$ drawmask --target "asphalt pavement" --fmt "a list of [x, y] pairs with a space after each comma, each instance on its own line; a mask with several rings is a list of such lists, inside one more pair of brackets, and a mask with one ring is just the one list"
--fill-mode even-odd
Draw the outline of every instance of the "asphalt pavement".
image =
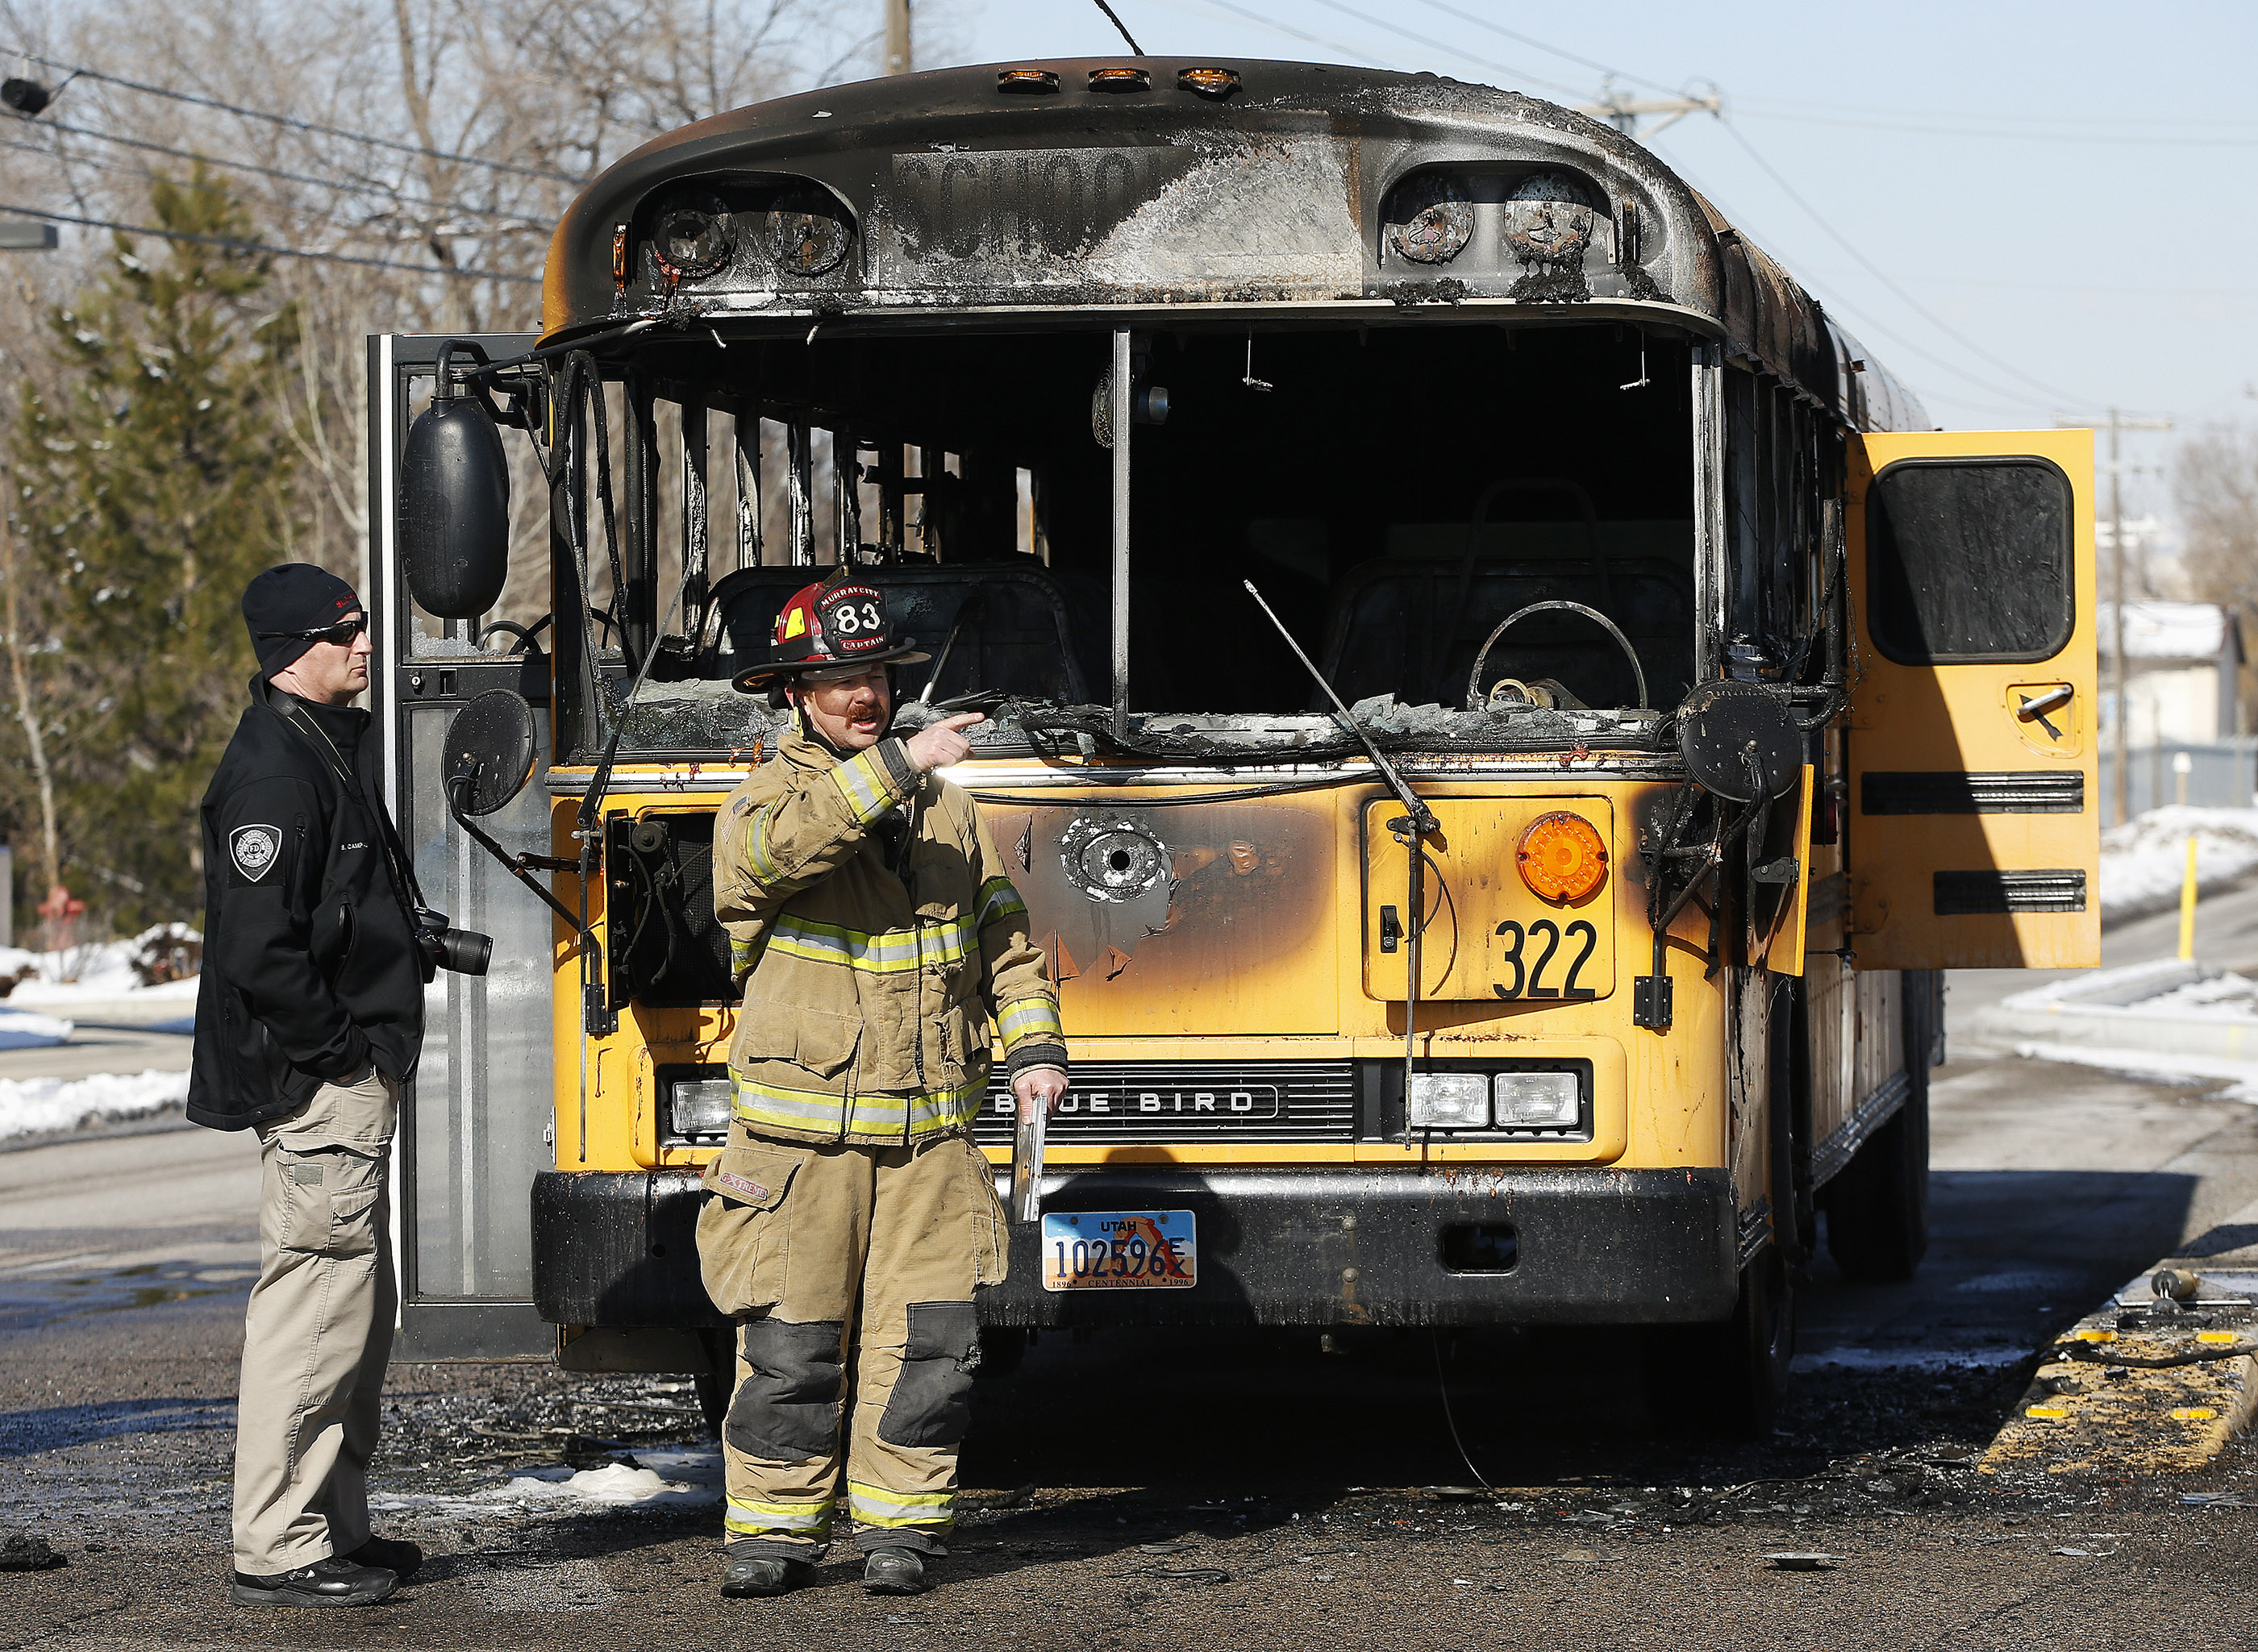
[[[228, 1470], [243, 1297], [255, 1258], [255, 1156], [246, 1138], [184, 1130], [0, 1153], [0, 1528], [47, 1540], [65, 1564], [0, 1578], [0, 1647], [543, 1647], [583, 1639], [618, 1647], [1406, 1647], [2247, 1648], [2258, 1644], [2258, 1449], [2243, 1440], [2205, 1471], [2165, 1479], [1979, 1475], [1974, 1459], [2020, 1396], [2037, 1349], [2144, 1266], [2258, 1200], [2258, 1109], [2183, 1089], [1957, 1047], [1934, 1085], [1934, 1244], [1919, 1279], [1901, 1287], [1850, 1287], [1820, 1257], [1802, 1290], [1796, 1389], [1773, 1434], [1753, 1443], [1708, 1438], [1636, 1380], [1632, 1339], [1610, 1334], [1372, 1335], [1322, 1352], [1314, 1335], [1115, 1334], [1043, 1339], [1013, 1375], [978, 1384], [961, 1531], [935, 1592], [912, 1600], [864, 1597], [842, 1552], [810, 1589], [779, 1602], [721, 1603], [712, 1460], [679, 1379], [568, 1377], [538, 1363], [395, 1368], [376, 1479], [389, 1530], [422, 1542], [435, 1558], [394, 1602], [356, 1614], [254, 1613], [224, 1605]], [[2203, 952], [2226, 964], [2258, 963], [2258, 886], [2205, 902]], [[2176, 925], [2169, 914], [2110, 932], [2111, 963], [2169, 952]], [[1951, 982], [1956, 1014], [2032, 979], [1989, 974]], [[1784, 1550], [1826, 1555], [1813, 1571], [1780, 1571], [1763, 1557]]]

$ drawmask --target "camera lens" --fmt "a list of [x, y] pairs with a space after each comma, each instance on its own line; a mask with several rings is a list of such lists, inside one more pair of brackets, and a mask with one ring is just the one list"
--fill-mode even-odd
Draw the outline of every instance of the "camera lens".
[[486, 975], [493, 949], [493, 939], [488, 935], [461, 929], [450, 928], [438, 932], [434, 938], [436, 961], [440, 968], [457, 973], [481, 976]]

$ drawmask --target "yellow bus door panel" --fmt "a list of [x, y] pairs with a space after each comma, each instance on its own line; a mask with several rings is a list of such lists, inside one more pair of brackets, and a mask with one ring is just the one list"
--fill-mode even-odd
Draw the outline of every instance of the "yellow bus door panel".
[[1845, 524], [1857, 650], [1847, 745], [1849, 917], [1859, 969], [2082, 966], [2098, 963], [2098, 791], [2093, 728], [2096, 677], [2091, 433], [2071, 431], [1870, 434], [1854, 441]]
[[1793, 816], [1793, 826], [1787, 853], [1770, 862], [1777, 876], [1786, 880], [1778, 914], [1758, 947], [1758, 961], [1772, 972], [1798, 977], [1804, 974], [1809, 915], [1810, 864], [1816, 769], [1807, 763]]
[[[1428, 1000], [1544, 1003], [1603, 999], [1615, 991], [1615, 838], [1612, 805], [1605, 796], [1429, 798], [1442, 830], [1424, 839], [1422, 885], [1421, 998]], [[1388, 823], [1402, 816], [1402, 804], [1389, 798], [1369, 801], [1363, 811], [1364, 883], [1364, 986], [1367, 996], [1381, 1002], [1402, 1002], [1409, 980], [1409, 850]], [[1573, 813], [1594, 829], [1608, 856], [1596, 885], [1577, 898], [1546, 899], [1534, 890], [1518, 869], [1523, 837], [1544, 816]]]
[[1344, 806], [1322, 795], [1316, 800], [1125, 808], [1094, 804], [1036, 807], [988, 806], [984, 817], [1007, 874], [1029, 907], [1031, 938], [1049, 954], [1065, 1023], [1078, 1037], [1161, 1035], [1214, 1025], [1248, 1033], [1326, 1033], [1339, 1030], [1335, 932]]

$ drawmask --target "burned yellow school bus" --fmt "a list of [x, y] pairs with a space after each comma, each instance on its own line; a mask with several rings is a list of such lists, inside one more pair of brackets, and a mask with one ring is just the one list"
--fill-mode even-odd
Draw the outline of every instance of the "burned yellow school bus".
[[[408, 1341], [437, 1352], [561, 1334], [568, 1365], [701, 1371], [722, 1327], [699, 1288], [692, 1233], [699, 1173], [727, 1129], [735, 992], [707, 873], [720, 800], [777, 746], [776, 714], [730, 687], [789, 592], [837, 561], [863, 564], [938, 663], [904, 670], [901, 694], [993, 705], [956, 779], [979, 799], [1060, 981], [1074, 1085], [1052, 1129], [1044, 1213], [982, 1307], [993, 1342], [1047, 1326], [1642, 1323], [1760, 1413], [1785, 1365], [1793, 1275], [1819, 1232], [1855, 1273], [1907, 1273], [1924, 1247], [1927, 1071], [1942, 1053], [1942, 968], [2096, 961], [2091, 443], [2085, 432], [1946, 433], [1787, 276], [1651, 153], [1600, 124], [1518, 94], [1372, 69], [1143, 58], [948, 70], [830, 89], [719, 116], [648, 145], [593, 182], [555, 234], [538, 337], [376, 340], [378, 561], [394, 614], [382, 687], [422, 875], [481, 926], [516, 930], [521, 973], [435, 987], [440, 1046], [411, 1110]], [[534, 440], [550, 482], [547, 625], [495, 626], [497, 520], [494, 414]], [[1125, 1276], [1102, 1237], [1118, 1215], [1177, 1239], [1184, 1267]], [[977, 1131], [1000, 1166], [1009, 1136], [1001, 1083]]]

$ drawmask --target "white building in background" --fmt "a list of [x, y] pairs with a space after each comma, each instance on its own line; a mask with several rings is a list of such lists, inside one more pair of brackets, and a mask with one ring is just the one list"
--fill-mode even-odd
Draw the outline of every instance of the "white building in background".
[[[2143, 601], [2126, 604], [2124, 643], [2128, 678], [2126, 689], [2128, 744], [2136, 747], [2214, 743], [2242, 734], [2238, 671], [2245, 658], [2237, 611], [2231, 606], [2185, 602]], [[2112, 674], [2114, 604], [2098, 604], [2098, 632], [2104, 689], [2101, 721], [2105, 729], [2113, 729], [2117, 702]]]

